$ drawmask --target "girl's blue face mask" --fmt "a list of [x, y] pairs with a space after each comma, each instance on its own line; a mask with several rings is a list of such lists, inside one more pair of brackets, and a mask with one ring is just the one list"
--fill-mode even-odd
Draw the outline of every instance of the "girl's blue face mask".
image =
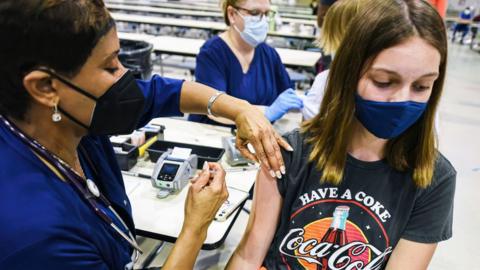
[[398, 102], [381, 102], [366, 100], [356, 94], [355, 97], [356, 116], [357, 118], [367, 130], [379, 138], [386, 139], [391, 139], [399, 136], [416, 122], [422, 115], [427, 107], [427, 103], [416, 102], [412, 101]]

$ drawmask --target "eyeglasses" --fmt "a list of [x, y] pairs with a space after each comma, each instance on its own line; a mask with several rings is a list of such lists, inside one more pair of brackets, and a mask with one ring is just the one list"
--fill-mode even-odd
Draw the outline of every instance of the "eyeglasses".
[[244, 11], [253, 18], [254, 21], [259, 21], [263, 20], [264, 17], [268, 20], [272, 18], [276, 15], [276, 12], [272, 10], [271, 10], [264, 12], [261, 11], [256, 9], [246, 9], [241, 7], [235, 6], [232, 7], [237, 10], [241, 16], [241, 14], [239, 11]]

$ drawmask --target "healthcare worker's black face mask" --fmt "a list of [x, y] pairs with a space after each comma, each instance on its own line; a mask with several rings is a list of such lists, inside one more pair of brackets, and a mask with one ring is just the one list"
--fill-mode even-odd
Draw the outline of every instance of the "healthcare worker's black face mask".
[[63, 109], [59, 107], [59, 111], [76, 123], [89, 131], [89, 134], [96, 135], [108, 135], [127, 134], [133, 132], [137, 125], [144, 110], [145, 98], [141, 90], [136, 83], [132, 73], [129, 70], [101, 96], [98, 98], [67, 80], [51, 70], [41, 68], [40, 70], [48, 73], [79, 93], [97, 102], [91, 120], [90, 126], [85, 125]]

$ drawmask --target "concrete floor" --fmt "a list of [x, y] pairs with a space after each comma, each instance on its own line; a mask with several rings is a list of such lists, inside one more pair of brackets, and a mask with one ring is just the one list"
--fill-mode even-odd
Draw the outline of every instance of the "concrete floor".
[[476, 234], [480, 226], [479, 198], [480, 194], [480, 53], [474, 52], [466, 46], [455, 44], [450, 46], [447, 78], [445, 92], [440, 108], [439, 142], [441, 151], [452, 163], [458, 172], [457, 179], [454, 218], [454, 234], [452, 239], [440, 244], [429, 269], [437, 270], [450, 269], [480, 269], [480, 249], [478, 245], [480, 241], [480, 236]]
[[[449, 53], [449, 58], [447, 78], [445, 90], [439, 113], [439, 138], [440, 150], [452, 163], [458, 171], [454, 219], [454, 237], [450, 240], [439, 244], [438, 248], [430, 265], [429, 269], [436, 270], [457, 269], [466, 270], [480, 270], [480, 236], [476, 235], [480, 227], [480, 204], [478, 199], [480, 195], [480, 53], [474, 52], [467, 47], [452, 43]], [[223, 269], [226, 262], [239, 241], [247, 222], [248, 216], [244, 211], [240, 216], [222, 248], [214, 251], [202, 251], [199, 255], [195, 269]], [[172, 245], [167, 244], [153, 262], [152, 266], [161, 266]]]

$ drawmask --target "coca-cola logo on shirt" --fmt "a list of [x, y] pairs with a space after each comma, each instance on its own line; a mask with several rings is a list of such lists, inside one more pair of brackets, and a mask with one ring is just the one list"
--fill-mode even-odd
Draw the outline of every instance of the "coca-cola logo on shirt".
[[291, 215], [289, 229], [280, 244], [279, 251], [283, 262], [295, 269], [328, 270], [369, 270], [382, 269], [392, 251], [389, 239], [384, 228], [382, 216], [390, 218], [389, 212], [384, 209], [376, 208], [384, 211], [375, 211], [374, 202], [371, 207], [355, 197], [356, 194], [344, 199], [337, 195], [337, 198], [328, 198], [328, 196], [321, 196], [313, 199], [304, 195], [300, 199], [303, 206]]
[[[292, 229], [284, 239], [280, 246], [280, 253], [286, 256], [294, 258], [306, 269], [329, 269], [333, 270], [350, 269], [359, 269], [370, 270], [381, 269], [386, 258], [391, 252], [393, 248], [389, 247], [384, 251], [380, 251], [372, 245], [359, 241], [354, 241], [341, 245], [326, 242], [322, 242], [314, 238], [305, 238], [305, 229]], [[372, 259], [372, 254], [375, 257]]]

